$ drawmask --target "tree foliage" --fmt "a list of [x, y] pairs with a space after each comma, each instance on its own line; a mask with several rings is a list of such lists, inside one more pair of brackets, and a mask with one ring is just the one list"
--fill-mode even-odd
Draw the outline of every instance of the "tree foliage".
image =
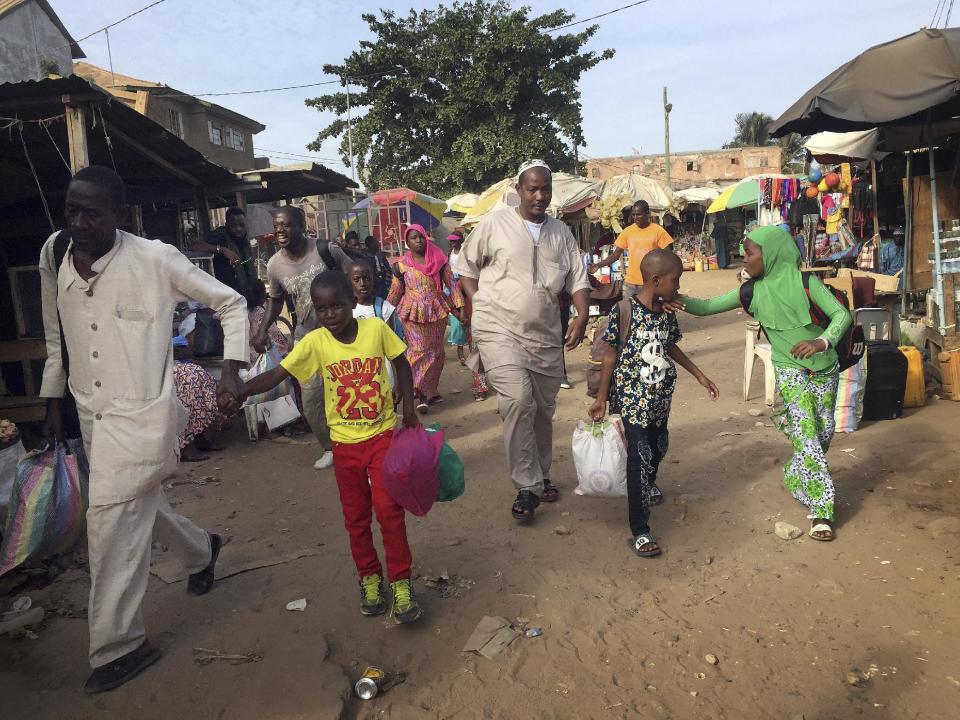
[[779, 139], [770, 138], [769, 127], [775, 121], [770, 115], [760, 112], [750, 112], [748, 113], [738, 113], [735, 117], [736, 130], [733, 140], [725, 144], [725, 148], [752, 147], [757, 147], [769, 145], [779, 145], [781, 149], [781, 162], [783, 171], [796, 170], [797, 165], [803, 163], [804, 144], [808, 138], [797, 133], [790, 133]]
[[[361, 41], [358, 49], [338, 65], [324, 65], [324, 73], [350, 78], [353, 145], [357, 169], [369, 188], [409, 186], [441, 198], [462, 191], [477, 192], [513, 173], [519, 164], [529, 158], [541, 158], [557, 169], [573, 169], [571, 142], [584, 146], [579, 81], [582, 74], [613, 55], [613, 51], [581, 52], [598, 27], [593, 25], [578, 33], [548, 33], [570, 22], [573, 16], [561, 10], [531, 18], [527, 7], [516, 9], [504, 0], [469, 0], [401, 16], [392, 11], [362, 15], [374, 39]], [[327, 138], [340, 138], [340, 155], [349, 163], [346, 113], [348, 100], [346, 89], [304, 101], [308, 105], [340, 116], [321, 131], [308, 149], [316, 151]]]

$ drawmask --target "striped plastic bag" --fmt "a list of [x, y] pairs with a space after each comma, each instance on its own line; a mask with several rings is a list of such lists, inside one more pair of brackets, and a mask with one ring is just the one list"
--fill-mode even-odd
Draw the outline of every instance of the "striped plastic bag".
[[851, 433], [857, 430], [863, 415], [867, 373], [867, 353], [864, 353], [857, 363], [840, 372], [835, 412], [836, 433]]
[[74, 444], [72, 449], [59, 446], [55, 448], [45, 447], [28, 453], [18, 464], [0, 550], [0, 576], [29, 561], [35, 561], [69, 551], [77, 541], [83, 529], [86, 509], [88, 504], [85, 485], [86, 463], [82, 448]]

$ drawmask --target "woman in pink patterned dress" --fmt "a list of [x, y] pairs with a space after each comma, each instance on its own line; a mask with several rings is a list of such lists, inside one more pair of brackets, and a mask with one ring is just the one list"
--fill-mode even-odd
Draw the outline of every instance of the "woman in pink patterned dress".
[[[402, 323], [408, 348], [406, 356], [412, 368], [418, 412], [426, 413], [428, 405], [443, 401], [437, 388], [445, 360], [444, 337], [450, 313], [462, 320], [463, 297], [459, 285], [455, 282], [444, 253], [435, 246], [422, 226], [414, 224], [407, 226], [404, 239], [409, 250], [394, 264], [392, 284], [387, 300], [397, 308], [397, 314]], [[445, 286], [449, 291], [449, 298], [444, 292]]]

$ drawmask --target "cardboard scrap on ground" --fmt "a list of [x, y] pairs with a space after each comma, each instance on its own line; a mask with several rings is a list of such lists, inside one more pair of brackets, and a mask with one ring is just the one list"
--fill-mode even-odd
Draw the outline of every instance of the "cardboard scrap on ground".
[[[224, 546], [216, 565], [216, 579], [222, 579], [253, 570], [282, 564], [303, 558], [318, 555], [321, 551], [317, 548], [284, 549], [275, 547], [270, 547], [264, 542], [253, 542], [244, 544], [231, 543]], [[151, 573], [169, 585], [188, 579], [188, 573], [171, 552], [155, 558], [151, 566]]]
[[496, 657], [518, 637], [520, 633], [512, 627], [509, 621], [499, 616], [485, 616], [478, 624], [463, 648], [463, 652], [475, 652], [489, 659]]

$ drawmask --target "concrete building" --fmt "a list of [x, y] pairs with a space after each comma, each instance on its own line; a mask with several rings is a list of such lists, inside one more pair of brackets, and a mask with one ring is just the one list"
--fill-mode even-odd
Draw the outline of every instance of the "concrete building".
[[113, 96], [159, 124], [191, 146], [212, 162], [236, 172], [256, 169], [253, 148], [253, 135], [264, 130], [265, 126], [259, 122], [228, 109], [176, 90], [164, 84], [147, 81], [111, 72], [85, 62], [77, 62], [73, 71], [108, 91]]
[[[748, 147], [688, 152], [670, 153], [671, 185], [674, 190], [711, 183], [725, 185], [751, 175], [781, 172], [781, 148], [777, 145], [758, 147]], [[666, 180], [666, 166], [665, 155], [654, 155], [610, 157], [593, 159], [586, 162], [587, 176], [593, 180], [605, 180], [617, 175], [635, 173], [662, 180]]]
[[50, 5], [46, 0], [0, 0], [0, 83], [6, 83], [41, 80], [52, 74], [67, 76], [72, 73], [73, 60], [86, 57], [79, 46], [66, 29]]

